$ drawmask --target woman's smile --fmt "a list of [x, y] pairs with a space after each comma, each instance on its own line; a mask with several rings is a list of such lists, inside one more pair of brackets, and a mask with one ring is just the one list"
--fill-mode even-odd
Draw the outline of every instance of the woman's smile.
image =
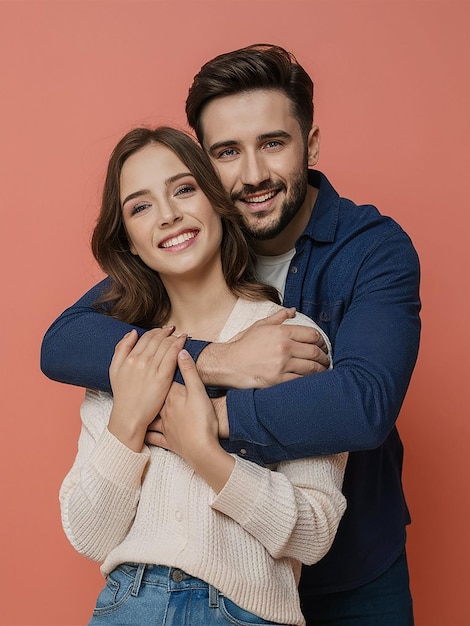
[[182, 250], [186, 249], [192, 245], [197, 237], [200, 231], [198, 229], [190, 230], [185, 230], [175, 235], [165, 239], [158, 244], [158, 247], [173, 252], [178, 252]]

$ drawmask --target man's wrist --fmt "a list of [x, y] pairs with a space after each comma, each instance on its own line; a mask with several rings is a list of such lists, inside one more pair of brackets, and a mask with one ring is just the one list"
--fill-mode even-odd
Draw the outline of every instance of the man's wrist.
[[203, 349], [197, 361], [197, 368], [200, 376], [206, 386], [212, 388], [227, 388], [234, 385], [229, 379], [233, 376], [233, 372], [229, 371], [228, 364], [230, 363], [229, 354], [229, 344], [225, 343], [211, 343]]

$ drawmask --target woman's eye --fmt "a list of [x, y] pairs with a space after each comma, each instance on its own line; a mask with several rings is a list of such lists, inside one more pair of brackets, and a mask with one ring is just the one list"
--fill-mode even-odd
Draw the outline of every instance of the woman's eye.
[[133, 215], [137, 214], [141, 212], [150, 206], [148, 203], [140, 203], [131, 208], [131, 215]]
[[178, 188], [176, 192], [176, 195], [185, 195], [191, 193], [195, 191], [195, 186], [188, 184]]

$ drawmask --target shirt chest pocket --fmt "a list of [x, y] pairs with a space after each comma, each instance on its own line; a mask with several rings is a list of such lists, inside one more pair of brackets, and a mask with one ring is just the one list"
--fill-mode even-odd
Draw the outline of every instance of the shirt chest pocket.
[[335, 338], [345, 310], [345, 305], [343, 301], [337, 301], [332, 303], [324, 302], [318, 303], [307, 300], [303, 300], [300, 309], [302, 313], [308, 316], [316, 322], [328, 336], [334, 348]]

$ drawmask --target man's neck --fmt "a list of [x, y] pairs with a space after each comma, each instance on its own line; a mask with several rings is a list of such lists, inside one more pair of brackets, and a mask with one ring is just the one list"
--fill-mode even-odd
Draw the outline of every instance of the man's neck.
[[268, 240], [255, 240], [254, 245], [256, 254], [264, 256], [275, 256], [283, 254], [294, 248], [297, 240], [304, 231], [310, 218], [318, 193], [318, 189], [308, 185], [305, 199], [300, 209], [294, 217], [278, 236]]

